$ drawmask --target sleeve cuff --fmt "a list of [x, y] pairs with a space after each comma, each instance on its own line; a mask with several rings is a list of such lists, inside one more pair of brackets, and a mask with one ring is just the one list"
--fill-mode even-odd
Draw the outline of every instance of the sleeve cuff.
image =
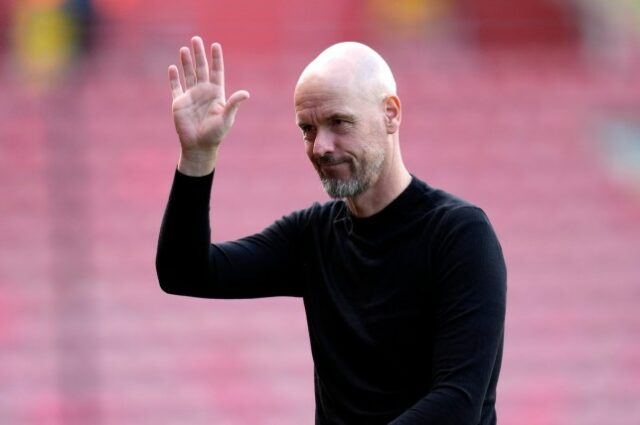
[[176, 169], [170, 197], [171, 200], [182, 206], [197, 206], [201, 204], [208, 206], [210, 200], [212, 184], [215, 171], [207, 175], [197, 177], [185, 175]]

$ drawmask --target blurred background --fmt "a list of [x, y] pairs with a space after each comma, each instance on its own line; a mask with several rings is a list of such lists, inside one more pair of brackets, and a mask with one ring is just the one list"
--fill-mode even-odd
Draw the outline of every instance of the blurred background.
[[260, 230], [282, 215], [327, 198], [306, 158], [294, 119], [291, 93], [304, 65], [330, 44], [347, 39], [365, 42], [383, 54], [395, 72], [404, 106], [402, 141], [405, 160], [414, 175], [482, 206], [490, 216], [503, 245], [510, 274], [505, 351], [498, 398], [499, 423], [526, 425], [640, 425], [640, 2], [633, 0], [327, 0], [318, 3], [286, 0], [167, 0], [3, 0], [0, 4], [0, 424], [312, 424], [314, 419], [313, 372], [302, 301], [286, 298], [240, 301], [199, 300], [166, 295], [158, 287], [154, 269], [155, 243], [179, 151], [171, 117], [167, 69], [193, 34], [225, 47], [228, 92], [244, 88], [251, 92], [220, 155], [213, 200], [213, 241], [233, 239]]

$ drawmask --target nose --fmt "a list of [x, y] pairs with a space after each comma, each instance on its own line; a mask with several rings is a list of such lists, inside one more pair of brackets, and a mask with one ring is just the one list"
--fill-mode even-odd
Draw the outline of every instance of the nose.
[[321, 157], [333, 153], [335, 146], [332, 134], [328, 131], [323, 131], [322, 129], [318, 129], [313, 145], [313, 153], [315, 157]]

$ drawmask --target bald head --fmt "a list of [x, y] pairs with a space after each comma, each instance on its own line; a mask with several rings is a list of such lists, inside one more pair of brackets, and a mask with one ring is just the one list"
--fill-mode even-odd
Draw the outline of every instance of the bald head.
[[380, 55], [368, 46], [355, 42], [342, 42], [331, 46], [325, 50], [308, 65], [302, 73], [296, 86], [296, 94], [303, 85], [310, 83], [323, 83], [329, 85], [340, 84], [372, 97], [376, 100], [382, 99], [387, 96], [396, 95], [396, 84], [392, 73], [388, 65]]
[[380, 204], [384, 204], [397, 195], [408, 183], [410, 176], [403, 165], [399, 145], [399, 127], [401, 119], [401, 105], [396, 93], [396, 85], [390, 68], [381, 56], [368, 46], [354, 42], [344, 42], [332, 46], [325, 50], [304, 69], [296, 85], [294, 99], [297, 123], [302, 132], [307, 154], [316, 169], [327, 192], [335, 198], [368, 199], [358, 206], [353, 202], [349, 207], [358, 214], [374, 213]]

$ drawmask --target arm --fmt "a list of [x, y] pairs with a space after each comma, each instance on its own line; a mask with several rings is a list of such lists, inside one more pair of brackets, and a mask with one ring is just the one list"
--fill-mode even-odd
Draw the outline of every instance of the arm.
[[156, 268], [160, 285], [164, 291], [171, 294], [210, 298], [250, 298], [281, 295], [302, 296], [300, 270], [301, 261], [298, 257], [302, 213], [294, 213], [277, 221], [262, 232], [236, 241], [217, 244], [210, 244], [209, 203], [213, 174], [201, 177], [192, 177], [176, 172], [160, 233], [156, 261]]
[[248, 298], [262, 296], [299, 294], [295, 255], [296, 227], [295, 215], [277, 222], [262, 233], [234, 242], [217, 245], [210, 244], [209, 205], [213, 174], [219, 146], [232, 125], [240, 102], [248, 98], [248, 92], [238, 91], [225, 101], [223, 59], [220, 44], [211, 45], [211, 67], [207, 61], [202, 40], [196, 36], [192, 39], [193, 57], [187, 46], [179, 49], [184, 85], [181, 84], [178, 68], [174, 65], [169, 67], [169, 79], [173, 94], [172, 113], [181, 148], [180, 158], [160, 232], [156, 260], [156, 268], [160, 285], [165, 292], [181, 295], [215, 298]]
[[487, 218], [480, 209], [464, 207], [453, 211], [451, 223], [440, 241], [442, 249], [439, 258], [437, 305], [437, 328], [433, 364], [434, 384], [428, 394], [390, 424], [396, 425], [415, 424], [460, 425], [474, 425], [479, 424], [483, 403], [495, 403], [495, 394], [486, 392], [494, 388], [499, 372], [503, 340], [506, 299], [506, 271], [500, 245]]

